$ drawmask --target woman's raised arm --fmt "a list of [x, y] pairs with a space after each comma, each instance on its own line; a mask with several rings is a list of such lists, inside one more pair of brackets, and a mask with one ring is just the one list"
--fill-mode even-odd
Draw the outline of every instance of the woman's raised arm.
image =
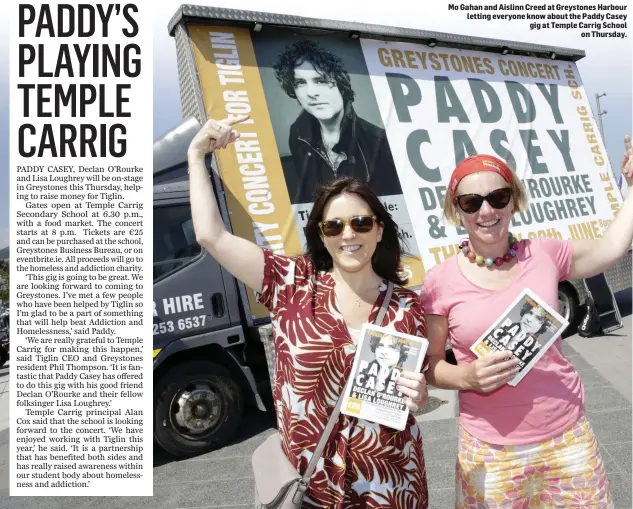
[[[629, 192], [621, 208], [611, 224], [601, 238], [592, 240], [576, 240], [573, 244], [573, 253], [569, 280], [586, 278], [601, 273], [610, 268], [627, 253], [631, 246], [633, 238], [633, 192]], [[621, 172], [630, 188], [633, 183], [633, 149], [630, 136], [625, 136], [625, 152], [621, 164]]]
[[225, 148], [239, 138], [239, 133], [231, 127], [236, 124], [248, 120], [248, 115], [236, 118], [220, 121], [209, 119], [193, 139], [188, 150], [188, 156], [190, 187], [190, 199], [193, 223], [197, 242], [204, 248], [232, 275], [257, 292], [261, 292], [264, 274], [264, 254], [261, 248], [248, 240], [233, 235], [226, 230], [217, 202], [205, 163], [206, 153]]

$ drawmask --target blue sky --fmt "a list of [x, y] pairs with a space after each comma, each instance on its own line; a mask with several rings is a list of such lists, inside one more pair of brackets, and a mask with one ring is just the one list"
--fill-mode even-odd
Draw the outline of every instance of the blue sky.
[[[607, 151], [613, 167], [617, 170], [623, 151], [623, 135], [632, 132], [632, 65], [631, 36], [623, 40], [604, 38], [581, 38], [579, 32], [560, 30], [545, 32], [530, 31], [526, 22], [510, 23], [467, 20], [464, 12], [447, 11], [447, 0], [437, 0], [430, 6], [421, 4], [414, 10], [385, 12], [380, 6], [364, 6], [362, 12], [353, 9], [350, 3], [328, 0], [307, 4], [296, 2], [289, 6], [287, 2], [271, 0], [266, 4], [269, 11], [321, 18], [329, 18], [423, 29], [462, 34], [563, 46], [585, 50], [587, 57], [577, 62], [585, 87], [595, 111], [595, 94], [607, 92], [607, 96], [600, 99], [602, 108], [608, 112], [603, 118]], [[180, 122], [181, 114], [174, 40], [167, 35], [168, 21], [182, 2], [167, 0], [156, 4], [154, 15], [154, 116], [153, 121], [154, 137], [159, 136]], [[0, 16], [0, 148], [0, 190], [0, 249], [8, 244], [9, 211], [9, 104], [8, 61], [8, 18]], [[251, 10], [257, 10], [262, 3], [258, 0], [216, 0], [212, 5]], [[593, 2], [577, 1], [588, 4]]]

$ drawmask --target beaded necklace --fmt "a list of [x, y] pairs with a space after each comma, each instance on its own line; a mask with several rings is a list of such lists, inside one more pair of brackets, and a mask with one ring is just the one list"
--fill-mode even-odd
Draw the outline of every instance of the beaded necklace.
[[493, 265], [500, 266], [505, 262], [511, 261], [512, 257], [516, 257], [518, 246], [518, 240], [510, 231], [508, 235], [509, 243], [509, 248], [507, 253], [503, 257], [489, 258], [485, 258], [482, 256], [477, 254], [470, 248], [468, 240], [463, 240], [460, 245], [462, 253], [467, 256], [470, 261], [475, 263], [480, 266], [490, 267]]

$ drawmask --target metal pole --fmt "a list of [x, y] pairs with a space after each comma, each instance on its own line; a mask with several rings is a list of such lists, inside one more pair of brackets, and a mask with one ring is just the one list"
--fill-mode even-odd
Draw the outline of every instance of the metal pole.
[[605, 143], [604, 136], [602, 117], [603, 114], [606, 113], [601, 110], [599, 97], [606, 96], [606, 92], [602, 94], [596, 94], [596, 101], [598, 113], [597, 114], [598, 125], [601, 136], [603, 140], [603, 143]]

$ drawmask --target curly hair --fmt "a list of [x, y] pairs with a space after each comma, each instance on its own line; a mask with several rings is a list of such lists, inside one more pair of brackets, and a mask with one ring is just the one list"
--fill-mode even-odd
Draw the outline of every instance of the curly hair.
[[[408, 349], [406, 345], [402, 342], [398, 342], [400, 354], [397, 364], [398, 366], [402, 366], [404, 362], [408, 357]], [[370, 335], [370, 349], [374, 354], [382, 338], [376, 336]]]
[[336, 85], [341, 94], [345, 104], [353, 102], [355, 94], [352, 89], [350, 77], [341, 59], [312, 40], [301, 40], [286, 48], [279, 57], [277, 63], [273, 65], [275, 76], [282, 88], [289, 97], [296, 99], [294, 69], [308, 60], [318, 72], [322, 74], [327, 80]]
[[[528, 302], [525, 302], [522, 307], [520, 313], [521, 319], [526, 313], [530, 312], [535, 309], [540, 309], [544, 312], [546, 311], [539, 306], [535, 308], [533, 305]], [[550, 323], [549, 319], [547, 317], [543, 317], [543, 323], [539, 329], [535, 334], [540, 335], [545, 332], [548, 328]]]
[[405, 285], [408, 281], [402, 270], [401, 261], [405, 253], [403, 246], [406, 242], [399, 231], [396, 223], [383, 204], [367, 183], [350, 177], [341, 177], [318, 187], [317, 194], [305, 228], [307, 249], [305, 254], [309, 257], [317, 270], [322, 271], [330, 271], [333, 267], [333, 260], [324, 244], [320, 234], [319, 223], [323, 218], [324, 209], [330, 200], [344, 193], [355, 194], [366, 202], [376, 217], [379, 224], [383, 226], [382, 240], [377, 245], [371, 261], [374, 272], [380, 277], [399, 285]]

